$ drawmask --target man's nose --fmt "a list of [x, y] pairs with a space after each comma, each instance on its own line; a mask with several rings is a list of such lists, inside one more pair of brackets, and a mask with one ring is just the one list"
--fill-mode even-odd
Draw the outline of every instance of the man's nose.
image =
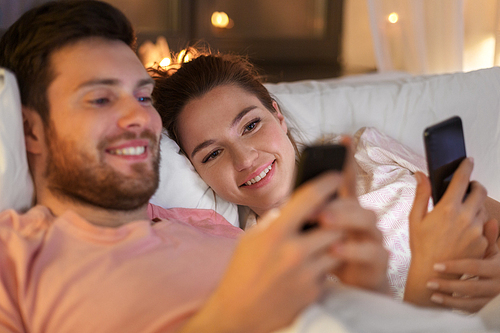
[[134, 97], [130, 97], [123, 101], [120, 109], [121, 114], [117, 124], [121, 128], [129, 130], [135, 130], [133, 129], [141, 130], [150, 122], [151, 116], [149, 110], [143, 105]]

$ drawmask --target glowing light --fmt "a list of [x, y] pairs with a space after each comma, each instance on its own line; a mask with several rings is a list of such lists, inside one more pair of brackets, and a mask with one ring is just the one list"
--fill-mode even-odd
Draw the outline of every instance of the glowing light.
[[184, 48], [178, 55], [177, 62], [179, 63], [188, 62], [192, 59], [189, 58], [191, 58], [189, 53], [186, 53], [186, 51]]
[[228, 16], [225, 12], [214, 12], [211, 17], [211, 22], [214, 27], [221, 28], [226, 28], [229, 26], [230, 20]]
[[162, 67], [166, 67], [170, 65], [171, 63], [171, 59], [167, 57], [166, 57], [162, 59], [159, 64]]
[[395, 24], [393, 23], [397, 23], [399, 19], [399, 15], [396, 13], [395, 12], [391, 13], [388, 17], [388, 20], [389, 22]]
[[478, 41], [475, 41], [475, 43], [467, 46], [464, 51], [464, 56], [463, 61], [464, 71], [470, 71], [479, 69], [483, 68], [487, 68], [491, 67], [495, 65], [495, 36], [489, 35]]

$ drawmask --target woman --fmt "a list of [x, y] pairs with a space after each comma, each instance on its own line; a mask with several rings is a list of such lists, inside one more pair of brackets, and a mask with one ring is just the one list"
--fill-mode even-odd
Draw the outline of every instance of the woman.
[[[228, 55], [210, 55], [199, 57], [180, 66], [178, 70], [154, 71], [156, 86], [153, 96], [164, 125], [172, 139], [176, 141], [202, 178], [218, 195], [228, 201], [250, 208], [257, 218], [273, 208], [280, 207], [288, 198], [292, 190], [297, 156], [297, 149], [282, 112], [267, 90], [261, 83], [252, 65], [242, 58]], [[417, 304], [430, 305], [436, 303], [476, 311], [490, 298], [498, 294], [498, 290], [485, 287], [478, 295], [467, 290], [468, 299], [459, 298], [460, 304], [450, 294], [457, 290], [464, 291], [464, 282], [451, 281], [457, 285], [450, 287], [448, 279], [440, 279], [443, 265], [437, 266], [440, 272], [429, 270], [433, 263], [448, 259], [472, 258], [481, 261], [489, 240], [491, 253], [495, 253], [495, 242], [475, 230], [482, 229], [486, 216], [481, 215], [484, 190], [479, 184], [473, 182], [474, 195], [467, 206], [453, 199], [459, 196], [459, 185], [455, 185], [455, 191], [448, 196], [456, 215], [442, 214], [449, 208], [442, 204], [429, 214], [425, 212], [410, 215], [412, 233], [411, 240], [414, 257], [412, 261], [405, 298]], [[415, 207], [426, 207], [429, 197], [425, 195], [428, 180], [420, 174]], [[463, 253], [458, 257], [446, 252], [450, 245], [438, 247], [444, 241], [430, 237], [434, 235], [442, 235], [457, 239], [452, 253]], [[489, 271], [477, 275], [495, 279], [494, 284], [500, 286], [500, 272]], [[473, 165], [468, 160], [462, 168], [467, 180]], [[441, 257], [429, 249], [429, 239], [442, 252]], [[459, 219], [468, 221], [460, 230], [453, 223]], [[470, 264], [461, 271], [452, 273], [469, 273]], [[500, 258], [496, 258], [493, 267], [500, 267]], [[459, 243], [464, 233], [468, 242]], [[454, 264], [446, 262], [444, 272]], [[437, 225], [441, 233], [429, 229], [429, 225], [435, 229]], [[447, 223], [435, 221], [445, 218]], [[489, 234], [496, 232], [487, 227]]]
[[[191, 70], [181, 67], [178, 72], [181, 76], [173, 76], [168, 80], [158, 80], [154, 98], [158, 98], [157, 108], [162, 116], [163, 125], [192, 162], [199, 174], [218, 195], [230, 202], [250, 207], [258, 216], [272, 208], [280, 206], [289, 196], [293, 180], [297, 149], [289, 132], [284, 118], [277, 104], [270, 96], [266, 88], [256, 80], [256, 74], [250, 64], [242, 59], [225, 55], [218, 57], [200, 57], [189, 63]], [[211, 132], [215, 127], [227, 122], [230, 117], [232, 122], [231, 133], [217, 142], [206, 142], [203, 138]], [[216, 68], [225, 73], [226, 78], [219, 75], [218, 70], [208, 71], [199, 77], [195, 77], [206, 68]], [[239, 108], [239, 104], [244, 105], [234, 116], [231, 111]], [[195, 127], [185, 128], [181, 126], [188, 122]], [[244, 145], [253, 147], [249, 155]], [[216, 146], [223, 140], [227, 147]], [[262, 127], [266, 132], [254, 130]], [[231, 83], [239, 80], [239, 85]], [[189, 112], [183, 112], [187, 106]], [[204, 112], [209, 109], [214, 111]], [[227, 61], [221, 61], [224, 57]]]

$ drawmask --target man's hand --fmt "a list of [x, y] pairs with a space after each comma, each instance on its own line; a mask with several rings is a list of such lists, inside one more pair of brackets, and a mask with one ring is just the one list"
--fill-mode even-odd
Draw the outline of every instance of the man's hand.
[[498, 242], [498, 222], [493, 219], [485, 223], [485, 236], [488, 240], [489, 245], [484, 259], [462, 259], [442, 262], [434, 265], [434, 269], [440, 273], [458, 275], [464, 275], [469, 278], [459, 280], [453, 279], [432, 279], [427, 283], [427, 287], [434, 292], [430, 298], [433, 302], [446, 307], [458, 309], [470, 312], [478, 312], [483, 306], [500, 293], [500, 254]]
[[339, 260], [330, 254], [331, 247], [341, 236], [340, 231], [317, 228], [301, 233], [302, 225], [316, 215], [326, 202], [337, 190], [343, 178], [338, 174], [328, 173], [309, 181], [296, 191], [289, 202], [279, 212], [273, 211], [262, 217], [258, 224], [242, 236], [224, 276], [218, 288], [212, 295], [205, 305], [190, 321], [184, 328], [183, 332], [269, 332], [288, 325], [304, 308], [319, 298], [328, 287], [327, 274], [338, 266]]
[[341, 231], [344, 236], [341, 242], [336, 243], [332, 247], [332, 255], [340, 260], [342, 264], [332, 272], [344, 283], [359, 287], [386, 293], [388, 292], [387, 270], [388, 258], [388, 251], [383, 247], [382, 240], [382, 234], [376, 226], [376, 217], [373, 212], [362, 208], [356, 198], [338, 198], [330, 205], [329, 209], [322, 214], [329, 217], [324, 220], [329, 220], [331, 224], [330, 228]]
[[443, 274], [433, 271], [434, 264], [445, 261], [457, 259], [482, 259], [489, 243], [483, 233], [483, 227], [487, 220], [487, 214], [483, 204], [486, 198], [486, 191], [483, 186], [476, 182], [471, 182], [471, 191], [465, 200], [463, 200], [473, 167], [473, 162], [469, 159], [465, 159], [455, 173], [445, 194], [431, 212], [427, 212], [431, 190], [428, 178], [423, 173], [416, 173], [417, 187], [414, 203], [409, 217], [410, 225], [410, 246], [412, 254], [412, 258], [405, 291], [405, 300], [421, 305], [436, 306], [430, 299], [431, 291], [426, 288], [427, 281], [432, 278], [458, 279], [458, 275]]
[[342, 137], [342, 143], [348, 148], [348, 152], [343, 170], [343, 176], [342, 183], [339, 188], [337, 199], [330, 203], [321, 214], [324, 228], [329, 228], [340, 231], [344, 236], [341, 241], [332, 246], [332, 255], [340, 260], [342, 264], [332, 272], [344, 283], [359, 287], [387, 293], [389, 291], [387, 277], [388, 253], [382, 244], [383, 237], [376, 225], [376, 216], [374, 212], [362, 208], [357, 200], [356, 185], [356, 166], [354, 156], [354, 148], [350, 137]]

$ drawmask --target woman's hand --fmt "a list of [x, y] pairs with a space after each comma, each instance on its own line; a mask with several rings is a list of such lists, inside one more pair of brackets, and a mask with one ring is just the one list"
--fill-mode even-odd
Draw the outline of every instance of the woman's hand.
[[412, 254], [412, 258], [405, 291], [405, 300], [422, 305], [437, 305], [430, 300], [431, 291], [425, 287], [429, 278], [438, 278], [457, 279], [459, 275], [443, 275], [433, 270], [434, 264], [455, 259], [478, 259], [483, 258], [489, 242], [483, 234], [483, 228], [487, 218], [484, 202], [486, 198], [486, 191], [483, 186], [476, 182], [471, 182], [471, 190], [466, 199], [463, 199], [467, 189], [473, 166], [472, 160], [465, 158], [455, 173], [446, 192], [440, 201], [431, 212], [427, 212], [431, 189], [429, 180], [421, 173], [416, 173], [417, 187], [414, 203], [409, 217], [410, 225], [410, 246]]
[[500, 293], [500, 254], [498, 242], [498, 224], [496, 220], [489, 220], [485, 226], [485, 235], [488, 240], [489, 246], [484, 259], [462, 259], [442, 262], [434, 265], [435, 271], [445, 274], [464, 275], [469, 278], [457, 280], [441, 279], [437, 278], [429, 280], [427, 287], [434, 292], [431, 297], [432, 301], [442, 306], [472, 312], [478, 312], [483, 306]]

